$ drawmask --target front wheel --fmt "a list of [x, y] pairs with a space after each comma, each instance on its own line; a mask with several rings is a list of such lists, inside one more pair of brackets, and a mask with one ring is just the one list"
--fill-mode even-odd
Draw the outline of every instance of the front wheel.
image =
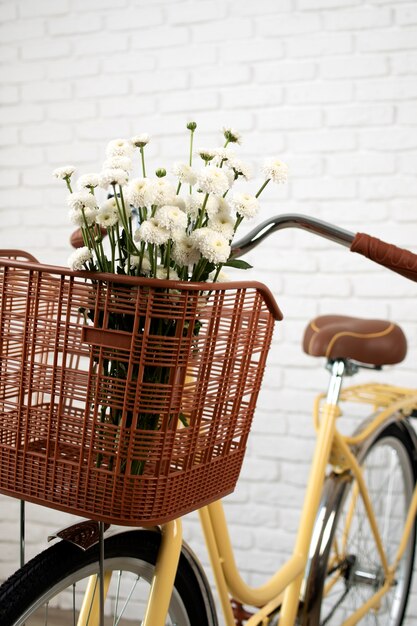
[[[303, 626], [340, 626], [385, 584], [384, 572], [364, 504], [360, 495], [357, 482], [346, 475], [333, 475], [328, 480], [325, 494], [317, 521], [304, 590]], [[393, 563], [402, 535], [405, 521], [416, 481], [415, 448], [412, 438], [404, 425], [398, 422], [387, 425], [368, 447], [360, 460], [364, 478], [373, 507], [383, 546], [389, 564]], [[367, 612], [358, 623], [362, 626], [400, 626], [404, 617], [412, 575], [416, 534], [415, 521], [404, 554], [395, 573], [394, 582], [375, 608]]]
[[[88, 582], [96, 587], [94, 594], [96, 603], [99, 594], [97, 581], [98, 567], [98, 545], [86, 551], [63, 541], [52, 546], [26, 564], [0, 587], [0, 625], [5, 626], [73, 625], [77, 622]], [[106, 574], [112, 573], [105, 604], [105, 625], [131, 626], [141, 624], [160, 543], [160, 534], [152, 531], [134, 530], [106, 538], [104, 544], [104, 567]], [[207, 601], [191, 565], [182, 552], [180, 559], [166, 624], [170, 626], [213, 626], [214, 622], [208, 609]], [[89, 620], [94, 608], [84, 606], [83, 609]], [[98, 623], [91, 618], [87, 623]]]

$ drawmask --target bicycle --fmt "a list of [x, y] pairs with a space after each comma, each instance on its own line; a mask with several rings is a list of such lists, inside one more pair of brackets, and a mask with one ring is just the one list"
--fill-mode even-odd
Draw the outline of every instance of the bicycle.
[[[417, 489], [417, 439], [409, 419], [417, 409], [417, 391], [379, 384], [358, 385], [342, 389], [342, 380], [362, 367], [374, 369], [403, 360], [407, 344], [400, 327], [386, 322], [338, 316], [320, 316], [308, 326], [304, 339], [305, 352], [327, 358], [331, 376], [327, 393], [317, 397], [314, 413], [317, 441], [295, 546], [291, 557], [261, 588], [249, 587], [238, 574], [221, 502], [214, 495], [198, 510], [226, 625], [302, 626], [372, 624], [400, 626], [405, 613], [412, 574], [416, 536]], [[182, 540], [179, 515], [168, 521], [143, 529], [115, 531], [105, 528], [103, 522], [84, 521], [57, 534], [63, 539], [19, 569], [0, 589], [0, 621], [3, 626], [41, 623], [35, 621], [41, 613], [46, 624], [48, 613], [55, 624], [54, 602], [59, 594], [64, 594], [60, 607], [71, 609], [67, 624], [137, 624], [139, 611], [144, 626], [172, 625], [189, 626], [216, 626], [217, 618], [212, 593], [199, 560]], [[354, 234], [321, 221], [297, 215], [283, 215], [263, 223], [235, 246], [234, 256], [242, 256], [276, 230], [288, 227], [302, 228], [346, 247], [417, 281], [417, 256], [363, 234]], [[343, 435], [336, 429], [340, 403], [348, 400], [372, 406], [371, 414], [350, 437]], [[22, 319], [27, 318], [29, 291], [19, 309], [1, 310], [2, 331], [9, 325], [9, 350], [19, 345]], [[33, 258], [5, 250], [0, 265], [4, 273], [15, 271], [20, 276], [34, 273]], [[21, 371], [0, 369], [3, 402], [12, 402], [13, 386]], [[3, 420], [0, 426], [0, 460], [15, 443]], [[265, 309], [276, 319], [281, 315], [267, 291], [262, 292], [264, 308], [257, 321], [265, 324]], [[17, 496], [22, 492], [12, 487], [20, 476], [14, 474], [7, 489], [0, 477], [0, 491]], [[142, 580], [146, 588], [133, 603], [132, 613], [127, 609]], [[243, 316], [241, 323], [247, 336], [253, 319]], [[112, 621], [104, 621], [104, 601], [113, 612]], [[49, 494], [53, 507], [72, 510], [69, 504], [57, 504]], [[26, 499], [42, 502], [42, 498], [32, 492]], [[42, 311], [42, 320], [51, 313], [50, 305]], [[41, 266], [46, 274], [56, 272], [56, 268]], [[122, 572], [127, 573], [128, 583], [122, 582]], [[78, 592], [76, 583], [86, 581]], [[241, 353], [232, 359], [244, 360]], [[92, 343], [92, 333], [84, 331]], [[24, 392], [30, 381], [24, 380]], [[68, 503], [72, 494], [65, 493]], [[247, 434], [243, 433], [243, 449]]]

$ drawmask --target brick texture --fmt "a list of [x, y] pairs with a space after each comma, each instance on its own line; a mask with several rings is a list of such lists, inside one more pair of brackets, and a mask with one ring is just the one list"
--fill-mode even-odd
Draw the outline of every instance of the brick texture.
[[[64, 188], [49, 175], [53, 168], [72, 162], [84, 173], [99, 169], [108, 139], [150, 132], [149, 169], [169, 164], [185, 155], [185, 123], [193, 118], [198, 122], [197, 146], [219, 145], [219, 128], [228, 123], [243, 133], [242, 157], [257, 163], [274, 154], [289, 163], [291, 175], [287, 187], [267, 187], [259, 221], [281, 212], [297, 212], [338, 223], [346, 229], [367, 232], [417, 251], [417, 80], [417, 8], [414, 0], [190, 0], [3, 0], [0, 9], [0, 216], [0, 247], [25, 248], [45, 262], [64, 264], [70, 251]], [[349, 313], [373, 317], [391, 317], [402, 324], [411, 341], [405, 363], [381, 376], [381, 380], [414, 386], [416, 378], [417, 322], [414, 285], [307, 233], [284, 231], [250, 254], [251, 277], [266, 282], [274, 292], [285, 316], [276, 333], [241, 481], [226, 506], [236, 540], [236, 557], [247, 581], [259, 585], [289, 555], [296, 532], [314, 438], [309, 415], [315, 393], [324, 389], [328, 379], [321, 361], [316, 363], [300, 351], [302, 332], [310, 317], [324, 313]], [[17, 565], [16, 502], [0, 497], [0, 579]], [[40, 551], [50, 531], [66, 524], [71, 517], [29, 505], [28, 556]], [[203, 546], [195, 514], [185, 521], [185, 533], [198, 553]], [[417, 575], [408, 609], [408, 626], [417, 622]]]

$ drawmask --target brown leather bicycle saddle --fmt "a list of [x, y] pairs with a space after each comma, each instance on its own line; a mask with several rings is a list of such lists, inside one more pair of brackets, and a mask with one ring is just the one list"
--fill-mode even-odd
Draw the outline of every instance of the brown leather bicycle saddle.
[[305, 331], [303, 342], [303, 348], [306, 353], [313, 356], [323, 356], [329, 359], [352, 359], [359, 362], [379, 366], [399, 363], [405, 358], [407, 350], [407, 341], [401, 328], [397, 325], [388, 321], [358, 318], [340, 315], [323, 315], [312, 320]]

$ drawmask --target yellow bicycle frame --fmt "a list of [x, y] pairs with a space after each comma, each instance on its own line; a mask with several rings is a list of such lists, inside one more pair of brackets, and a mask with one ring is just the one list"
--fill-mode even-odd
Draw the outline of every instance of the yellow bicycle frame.
[[[393, 562], [388, 563], [373, 509], [360, 466], [351, 448], [371, 437], [398, 411], [407, 412], [417, 405], [417, 395], [415, 391], [384, 385], [365, 385], [346, 389], [341, 395], [342, 400], [353, 400], [370, 403], [381, 410], [359, 435], [348, 437], [337, 431], [336, 422], [340, 412], [338, 402], [341, 382], [333, 382], [324, 405], [320, 406], [323, 394], [317, 399], [314, 419], [317, 432], [317, 440], [297, 536], [291, 557], [265, 584], [257, 588], [250, 587], [242, 579], [237, 568], [221, 501], [215, 502], [199, 510], [201, 524], [210, 559], [226, 625], [235, 626], [235, 619], [230, 602], [231, 597], [244, 604], [261, 608], [246, 622], [246, 626], [267, 626], [271, 613], [280, 607], [279, 626], [294, 626], [299, 606], [300, 593], [328, 463], [350, 473], [351, 479], [355, 481], [356, 497], [362, 497], [385, 577], [385, 582], [378, 591], [340, 626], [354, 626], [369, 611], [378, 607], [382, 597], [390, 588], [394, 580], [395, 571], [405, 551], [417, 512], [417, 485], [414, 491], [400, 543]], [[181, 523], [177, 520], [162, 526], [162, 542], [143, 626], [164, 626], [181, 548]], [[92, 601], [94, 590], [92, 585], [84, 600], [85, 605]], [[86, 622], [81, 613], [77, 626], [85, 626]], [[92, 622], [90, 613], [89, 625], [98, 626], [98, 616]]]

